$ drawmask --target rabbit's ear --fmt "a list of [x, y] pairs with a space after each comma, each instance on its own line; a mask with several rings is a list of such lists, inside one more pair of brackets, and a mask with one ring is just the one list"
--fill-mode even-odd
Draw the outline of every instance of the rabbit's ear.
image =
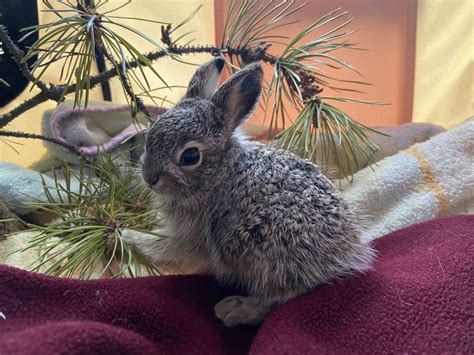
[[190, 81], [185, 97], [190, 98], [199, 97], [201, 98], [210, 99], [214, 93], [216, 89], [220, 75], [225, 63], [225, 61], [222, 57], [218, 57], [200, 66], [197, 70]]
[[236, 73], [220, 87], [211, 99], [215, 105], [222, 109], [224, 114], [225, 124], [229, 131], [233, 131], [251, 114], [257, 103], [262, 90], [263, 72], [261, 65], [257, 63], [253, 63]]

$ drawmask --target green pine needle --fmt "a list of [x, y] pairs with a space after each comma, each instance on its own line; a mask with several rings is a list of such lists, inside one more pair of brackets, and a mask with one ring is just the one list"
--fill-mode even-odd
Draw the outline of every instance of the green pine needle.
[[[160, 50], [167, 51], [161, 44], [145, 34], [122, 22], [131, 19], [138, 20], [134, 18], [108, 15], [118, 10], [129, 3], [129, 1], [114, 9], [101, 14], [97, 10], [107, 1], [97, 0], [86, 6], [86, 1], [79, 0], [75, 3], [67, 1], [62, 3], [67, 9], [55, 9], [49, 0], [43, 0], [44, 4], [49, 8], [45, 11], [54, 13], [57, 17], [55, 21], [22, 29], [22, 32], [28, 32], [19, 40], [22, 41], [40, 30], [44, 30], [44, 34], [31, 46], [22, 60], [26, 61], [32, 57], [39, 56], [32, 68], [32, 72], [36, 74], [37, 81], [41, 79], [52, 63], [62, 60], [63, 64], [59, 74], [60, 83], [65, 87], [75, 82], [76, 88], [74, 98], [74, 106], [87, 106], [89, 96], [91, 71], [95, 58], [97, 45], [113, 55], [114, 60], [112, 64], [117, 70], [121, 70], [129, 81], [134, 81], [142, 90], [150, 88], [143, 68], [149, 68], [154, 75], [167, 85], [162, 76], [152, 67], [151, 62], [123, 37], [117, 34], [116, 29], [124, 30], [149, 43]], [[139, 75], [130, 70], [126, 66], [127, 60], [137, 60]], [[167, 24], [164, 22], [141, 19], [143, 21], [154, 22], [160, 24]], [[65, 88], [61, 100], [66, 96]], [[133, 109], [135, 102], [129, 102]], [[126, 95], [128, 100], [132, 100]]]
[[[55, 174], [55, 186], [51, 187], [44, 186], [48, 202], [34, 204], [38, 209], [56, 216], [54, 221], [45, 226], [28, 224], [27, 228], [38, 233], [21, 252], [35, 249], [38, 253], [38, 257], [27, 269], [41, 272], [51, 275], [84, 279], [99, 278], [103, 275], [111, 277], [132, 277], [148, 274], [159, 274], [160, 270], [154, 265], [124, 243], [121, 233], [122, 228], [144, 233], [154, 234], [153, 230], [157, 228], [160, 222], [152, 193], [143, 187], [130, 165], [120, 166], [109, 156], [101, 156], [96, 164], [82, 163], [78, 172], [66, 166], [62, 169], [63, 181]], [[71, 187], [76, 180], [79, 188], [73, 190]]]
[[[379, 148], [368, 139], [366, 132], [370, 131], [382, 134], [358, 122], [341, 110], [330, 104], [315, 99], [307, 102], [292, 125], [277, 136], [276, 144], [303, 157], [318, 163], [326, 173], [330, 173], [329, 169], [336, 167], [340, 177], [351, 177], [351, 172], [359, 170], [367, 165], [362, 162], [372, 163], [373, 155]], [[325, 99], [335, 99], [341, 101], [351, 101], [350, 99], [325, 97]], [[370, 104], [384, 104], [376, 102], [370, 102]]]
[[[343, 102], [349, 101], [370, 104], [384, 104], [380, 102], [374, 102], [341, 97], [324, 97], [319, 94], [326, 88], [339, 92], [352, 92], [363, 93], [358, 87], [370, 84], [357, 80], [342, 80], [329, 74], [324, 70], [345, 69], [361, 75], [352, 65], [336, 55], [340, 49], [358, 50], [357, 45], [348, 41], [349, 36], [356, 31], [347, 29], [352, 20], [347, 11], [335, 10], [323, 16], [307, 26], [292, 38], [285, 38], [284, 43], [280, 43], [281, 36], [275, 35], [275, 30], [296, 23], [295, 15], [305, 7], [308, 3], [298, 4], [294, 1], [268, 2], [253, 0], [233, 1], [227, 15], [222, 43], [224, 47], [258, 47], [261, 42], [285, 44], [281, 53], [266, 60], [274, 66], [273, 74], [264, 91], [263, 104], [266, 115], [269, 120], [269, 137], [282, 130], [277, 137], [278, 144], [320, 164], [337, 168], [340, 176], [345, 176], [363, 166], [359, 161], [362, 155], [370, 162], [373, 154], [379, 149], [368, 138], [366, 134], [369, 129], [351, 118], [347, 114], [326, 102], [328, 99]], [[234, 70], [245, 65], [239, 57], [229, 56], [229, 66]], [[300, 112], [294, 121], [286, 109], [291, 106]]]

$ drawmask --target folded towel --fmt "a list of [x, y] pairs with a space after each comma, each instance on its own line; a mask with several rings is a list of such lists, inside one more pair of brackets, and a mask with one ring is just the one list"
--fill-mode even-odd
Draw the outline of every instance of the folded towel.
[[[45, 111], [42, 122], [42, 130], [44, 135], [75, 145], [84, 154], [90, 157], [96, 156], [99, 152], [110, 151], [119, 158], [127, 155], [137, 161], [143, 150], [143, 131], [148, 126], [148, 122], [142, 115], [138, 115], [136, 121], [132, 120], [128, 105], [118, 105], [105, 102], [90, 102], [86, 108], [73, 108], [73, 101], [67, 101], [57, 106], [54, 110]], [[73, 169], [79, 163], [77, 155], [60, 146], [49, 142], [45, 142], [49, 153], [47, 158], [35, 164], [34, 169], [28, 169], [12, 163], [0, 162], [0, 199], [14, 214], [23, 215], [34, 212], [36, 208], [32, 207], [32, 203], [47, 202], [43, 183], [53, 188], [55, 184], [53, 177], [55, 173], [59, 181], [61, 181], [61, 168], [66, 160]], [[155, 106], [147, 106], [151, 113], [158, 116], [166, 110]], [[71, 192], [76, 192], [79, 184], [72, 178]], [[43, 178], [38, 172], [44, 173]]]
[[373, 243], [379, 255], [372, 271], [322, 286], [279, 307], [270, 314], [260, 327], [241, 326], [234, 328], [225, 328], [213, 314], [213, 305], [231, 292], [217, 287], [209, 276], [174, 276], [88, 281], [52, 278], [0, 265], [0, 354], [87, 354], [94, 353], [113, 354], [120, 353], [134, 354], [155, 353], [178, 354], [188, 353], [205, 354], [243, 354], [248, 352], [256, 354], [381, 353], [474, 353], [474, 284], [472, 280], [474, 272], [474, 216], [460, 216], [418, 224], [379, 239]]
[[[67, 101], [57, 106], [54, 110], [45, 111], [42, 122], [42, 133], [46, 136], [55, 138], [65, 143], [71, 144], [77, 147], [79, 151], [88, 156], [96, 156], [99, 152], [116, 150], [121, 145], [137, 135], [142, 135], [143, 131], [147, 128], [149, 123], [140, 112], [133, 121], [128, 105], [119, 105], [107, 102], [89, 102], [86, 108], [74, 108], [73, 101]], [[48, 150], [52, 152], [59, 158], [73, 163], [77, 162], [77, 156], [62, 147], [50, 142], [45, 142]], [[164, 113], [166, 109], [155, 106], [146, 106], [154, 116]]]
[[365, 219], [364, 239], [370, 240], [406, 226], [442, 216], [467, 213], [474, 213], [474, 119], [469, 119], [461, 125], [451, 130], [437, 135], [425, 142], [414, 145], [408, 149], [380, 161], [376, 167], [363, 169], [354, 175], [353, 182], [341, 181], [343, 193], [346, 200], [355, 210], [357, 214]]

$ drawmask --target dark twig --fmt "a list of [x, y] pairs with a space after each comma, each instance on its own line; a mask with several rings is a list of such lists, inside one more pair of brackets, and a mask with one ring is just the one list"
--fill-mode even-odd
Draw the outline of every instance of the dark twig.
[[14, 131], [0, 130], [0, 136], [7, 137], [25, 138], [30, 139], [38, 139], [49, 142], [54, 143], [61, 146], [78, 155], [84, 158], [86, 158], [76, 147], [70, 144], [61, 141], [54, 138], [48, 137], [42, 135], [27, 133], [26, 132]]
[[171, 35], [170, 37], [171, 31], [171, 25], [169, 24], [166, 26], [162, 25], [161, 28], [161, 35], [162, 33], [161, 41], [166, 45], [169, 47], [173, 45], [173, 41], [171, 39]]
[[17, 117], [25, 112], [42, 103], [48, 100], [48, 96], [43, 92], [41, 92], [27, 100], [22, 103], [10, 111], [0, 116], [0, 128], [1, 128], [7, 125]]
[[36, 79], [30, 71], [26, 62], [23, 61], [24, 53], [12, 40], [8, 33], [6, 27], [0, 24], [0, 41], [5, 44], [5, 46], [20, 70], [23, 76], [31, 82], [36, 84], [41, 90], [45, 92], [48, 91], [47, 85], [43, 82]]
[[[151, 116], [151, 114], [144, 104], [142, 99], [135, 95], [126, 75], [123, 71], [119, 69], [114, 71], [120, 76], [121, 82], [125, 91], [130, 98], [132, 105], [132, 116], [135, 117], [136, 113], [134, 109], [133, 103], [135, 103], [138, 111], [144, 113], [149, 119]], [[118, 68], [119, 67], [110, 53], [98, 42], [97, 47], [102, 54], [112, 63], [114, 67]]]
[[[52, 85], [43, 92], [34, 96], [16, 108], [0, 116], [0, 128], [5, 126], [23, 113], [35, 106], [50, 99], [58, 101], [61, 94], [65, 89], [65, 95], [74, 92], [76, 87], [74, 82], [66, 87], [63, 85]], [[186, 46], [184, 47], [176, 46], [168, 48], [168, 52], [164, 51], [160, 51], [150, 52], [144, 56], [153, 62], [170, 54], [179, 55], [183, 55], [203, 53], [208, 53], [215, 56], [223, 54], [242, 55], [249, 52], [249, 48], [226, 48], [211, 46]], [[90, 77], [90, 87], [92, 88], [103, 82], [112, 78], [119, 74], [115, 67], [114, 67], [100, 74]], [[276, 57], [266, 54], [259, 59], [269, 63], [276, 61]], [[139, 66], [137, 59], [126, 63], [126, 68], [131, 70]]]
[[[0, 24], [0, 40], [5, 43], [6, 48], [12, 56], [24, 77], [36, 85], [42, 91], [10, 111], [0, 116], [0, 128], [3, 128], [23, 113], [40, 104], [50, 99], [59, 102], [66, 95], [75, 91], [76, 87], [75, 83], [66, 86], [49, 84], [49, 87], [42, 81], [37, 80], [31, 72], [26, 64], [23, 60], [24, 53], [11, 39], [5, 27]], [[246, 63], [261, 60], [274, 65], [277, 58], [266, 53], [269, 46], [262, 43], [257, 47], [253, 48], [247, 47], [239, 48], [207, 46], [177, 46], [172, 44], [169, 35], [169, 29], [164, 27], [163, 35], [163, 39], [165, 43], [169, 44], [167, 50], [162, 50], [146, 54], [145, 57], [152, 61], [156, 60], [169, 55], [182, 55], [202, 53], [208, 53], [215, 56], [225, 54], [234, 55], [240, 55]], [[100, 74], [90, 78], [90, 87], [92, 88], [118, 75], [120, 76], [124, 89], [131, 99], [136, 105], [137, 109], [149, 117], [151, 116], [149, 111], [144, 104], [141, 98], [137, 97], [133, 92], [126, 75], [121, 71], [111, 55], [101, 46], [99, 46], [102, 54], [110, 61], [114, 64], [114, 67]], [[60, 145], [77, 154], [83, 155], [73, 146], [50, 137], [29, 133], [0, 130], [0, 136], [4, 136], [24, 138], [40, 139]], [[137, 60], [133, 60], [124, 64], [127, 70], [137, 68], [140, 64]]]

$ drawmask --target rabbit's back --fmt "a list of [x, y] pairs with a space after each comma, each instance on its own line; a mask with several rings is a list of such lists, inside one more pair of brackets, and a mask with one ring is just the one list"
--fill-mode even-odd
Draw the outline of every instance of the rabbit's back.
[[211, 266], [219, 277], [239, 283], [250, 291], [264, 293], [270, 298], [284, 289], [307, 288], [345, 274], [354, 269], [364, 269], [371, 256], [370, 248], [360, 244], [357, 226], [352, 221], [352, 215], [336, 189], [315, 165], [288, 152], [259, 144], [248, 144], [246, 148], [231, 164], [228, 169], [230, 176], [217, 186], [212, 198], [211, 223], [210, 227], [213, 249], [211, 253]]

